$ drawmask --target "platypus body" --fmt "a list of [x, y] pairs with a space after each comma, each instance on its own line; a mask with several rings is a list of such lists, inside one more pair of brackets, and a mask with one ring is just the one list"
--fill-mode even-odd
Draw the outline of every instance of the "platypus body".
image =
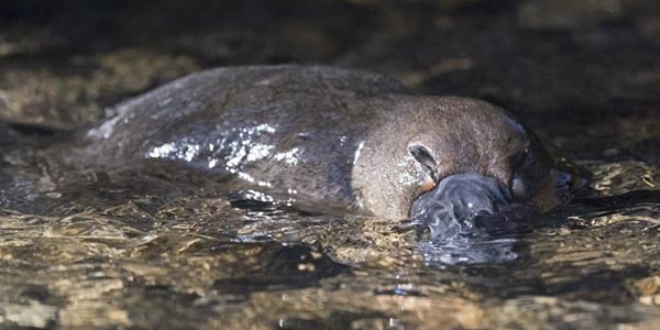
[[421, 96], [413, 94], [398, 82], [375, 73], [330, 67], [285, 65], [220, 68], [192, 74], [110, 108], [112, 117], [81, 135], [81, 146], [67, 151], [63, 159], [83, 167], [114, 171], [143, 166], [148, 163], [169, 164], [215, 178], [230, 178], [232, 189], [255, 191], [311, 209], [338, 208], [388, 219], [404, 219], [415, 216], [411, 211], [413, 203], [423, 196], [434, 196], [433, 189], [446, 178], [468, 174], [472, 181], [482, 177], [488, 179], [487, 189], [496, 190], [503, 202], [523, 204], [540, 211], [545, 211], [559, 204], [566, 195], [564, 176], [557, 176], [552, 160], [534, 134], [509, 113], [486, 102], [456, 97]]

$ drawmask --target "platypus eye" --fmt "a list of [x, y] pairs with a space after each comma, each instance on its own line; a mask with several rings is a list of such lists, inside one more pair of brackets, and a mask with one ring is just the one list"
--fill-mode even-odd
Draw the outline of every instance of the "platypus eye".
[[435, 159], [432, 155], [429, 149], [420, 144], [414, 143], [408, 146], [409, 151], [415, 160], [419, 163], [427, 170], [429, 175], [435, 183], [437, 180], [435, 172], [437, 167], [437, 163]]

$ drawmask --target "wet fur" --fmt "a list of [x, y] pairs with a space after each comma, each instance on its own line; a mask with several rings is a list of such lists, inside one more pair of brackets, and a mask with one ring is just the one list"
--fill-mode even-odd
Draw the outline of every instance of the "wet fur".
[[[290, 198], [297, 204], [311, 208], [343, 208], [393, 219], [405, 219], [413, 201], [428, 187], [430, 177], [441, 178], [451, 174], [467, 172], [493, 176], [506, 187], [511, 181], [511, 159], [530, 146], [545, 154], [542, 146], [536, 144], [508, 113], [485, 102], [453, 97], [415, 96], [398, 82], [380, 75], [363, 71], [313, 66], [255, 66], [215, 69], [190, 75], [118, 105], [112, 109], [116, 116], [79, 136], [79, 148], [67, 151], [63, 159], [85, 166], [119, 171], [154, 164], [172, 163], [216, 177], [228, 178], [231, 184], [217, 189], [251, 189], [283, 198]], [[425, 145], [436, 166], [433, 174], [410, 153], [412, 144]], [[549, 168], [547, 161], [543, 160], [542, 166]]]

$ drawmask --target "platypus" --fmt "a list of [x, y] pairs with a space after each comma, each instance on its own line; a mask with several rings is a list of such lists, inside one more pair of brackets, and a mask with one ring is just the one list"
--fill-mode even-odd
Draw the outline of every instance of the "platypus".
[[[498, 205], [522, 205], [543, 213], [562, 203], [568, 195], [569, 174], [558, 170], [553, 160], [535, 134], [510, 113], [489, 103], [475, 99], [414, 94], [396, 80], [372, 72], [323, 66], [278, 65], [218, 68], [191, 74], [110, 108], [112, 117], [79, 135], [80, 146], [69, 150], [63, 159], [83, 167], [114, 171], [136, 167], [148, 169], [148, 163], [168, 164], [204, 175], [211, 181], [225, 182], [217, 178], [230, 178], [231, 185], [218, 185], [217, 189], [251, 191], [289, 201], [292, 205], [314, 210], [339, 209], [387, 219], [409, 219], [435, 204], [434, 199], [447, 199], [439, 203], [446, 207], [457, 201], [473, 209], [494, 212]], [[453, 196], [445, 191], [435, 191], [448, 179], [462, 192]]]

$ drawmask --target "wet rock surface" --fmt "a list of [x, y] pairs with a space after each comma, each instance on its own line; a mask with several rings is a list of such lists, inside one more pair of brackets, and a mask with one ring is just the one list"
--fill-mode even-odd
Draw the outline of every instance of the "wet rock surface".
[[[223, 2], [117, 1], [65, 1], [0, 3], [0, 120], [22, 125], [0, 127], [0, 323], [3, 328], [83, 329], [97, 328], [278, 329], [408, 329], [613, 328], [647, 329], [660, 327], [658, 277], [660, 273], [660, 196], [659, 187], [660, 97], [660, 11], [653, 2], [643, 1], [452, 1], [440, 5], [433, 1], [244, 1], [234, 5]], [[195, 197], [193, 188], [131, 178], [130, 183], [109, 181], [103, 173], [88, 173], [75, 189], [60, 190], [53, 169], [39, 160], [40, 146], [58, 138], [49, 128], [79, 128], [104, 117], [104, 107], [195, 70], [222, 65], [290, 63], [322, 63], [369, 69], [394, 76], [421, 93], [468, 96], [486, 99], [517, 113], [546, 140], [590, 171], [593, 193], [536, 220], [543, 224], [521, 232], [513, 247], [514, 260], [499, 264], [447, 265], [429, 258], [419, 246], [415, 231], [401, 230], [401, 224], [374, 219], [307, 214], [263, 203]], [[146, 192], [138, 189], [144, 183], [153, 188]]]

